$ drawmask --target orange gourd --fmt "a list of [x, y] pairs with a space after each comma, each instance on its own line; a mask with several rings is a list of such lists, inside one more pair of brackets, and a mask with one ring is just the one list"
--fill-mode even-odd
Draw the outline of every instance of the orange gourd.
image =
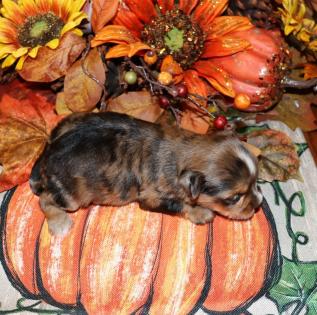
[[263, 288], [273, 283], [275, 266], [278, 261], [278, 247], [275, 228], [268, 209], [261, 209], [251, 220], [243, 222], [231, 221], [217, 216], [212, 225], [197, 226], [180, 217], [141, 210], [136, 203], [119, 208], [94, 206], [71, 214], [74, 224], [69, 234], [64, 237], [54, 237], [49, 234], [47, 224], [38, 205], [38, 198], [31, 193], [27, 182], [6, 194], [2, 207], [1, 224], [1, 260], [11, 282], [25, 297], [42, 300], [65, 309], [72, 308], [85, 311], [89, 314], [128, 314], [134, 312], [154, 314], [187, 314], [202, 308], [206, 310], [226, 312], [234, 310], [241, 310], [263, 293]]

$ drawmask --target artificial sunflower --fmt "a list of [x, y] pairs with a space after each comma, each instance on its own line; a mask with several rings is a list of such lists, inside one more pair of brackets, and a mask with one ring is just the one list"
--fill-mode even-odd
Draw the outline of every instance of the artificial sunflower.
[[87, 15], [81, 10], [86, 0], [21, 0], [17, 1], [9, 0], [3, 0], [2, 4], [0, 22], [0, 59], [4, 59], [2, 63], [3, 68], [10, 66], [16, 62], [16, 69], [21, 70], [24, 62], [27, 57], [36, 58], [39, 49], [43, 46], [47, 46], [52, 49], [56, 49], [59, 45], [60, 39], [65, 33], [71, 30], [81, 36], [82, 32], [76, 28]]
[[183, 68], [183, 80], [191, 93], [207, 96], [209, 83], [217, 90], [226, 95], [234, 97], [235, 95], [230, 76], [213, 62], [214, 58], [231, 55], [251, 47], [248, 41], [237, 36], [234, 32], [248, 29], [254, 26], [246, 17], [230, 16], [220, 16], [227, 7], [228, 0], [181, 0], [177, 1], [171, 0], [146, 0], [142, 1], [128, 0], [122, 0], [119, 4], [118, 10], [111, 23], [96, 33], [95, 37], [92, 41], [92, 46], [97, 46], [106, 43], [112, 43], [117, 44], [110, 48], [106, 55], [107, 58], [124, 57], [129, 57], [148, 49], [154, 50], [162, 58], [169, 55]]

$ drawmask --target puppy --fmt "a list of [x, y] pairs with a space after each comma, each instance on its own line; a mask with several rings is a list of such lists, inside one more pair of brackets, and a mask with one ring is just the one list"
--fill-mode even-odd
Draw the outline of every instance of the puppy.
[[167, 127], [142, 121], [122, 114], [108, 112], [104, 113], [73, 114], [62, 120], [52, 132], [44, 151], [35, 164], [31, 173], [30, 184], [32, 191], [40, 197], [40, 205], [48, 221], [49, 229], [52, 234], [66, 234], [72, 224], [67, 212], [93, 204], [120, 206], [137, 200], [141, 208], [156, 211], [164, 211], [176, 214], [182, 214], [194, 223], [203, 224], [212, 220], [215, 212], [232, 219], [250, 219], [263, 199], [256, 185], [257, 173], [257, 160], [232, 133], [222, 132], [211, 135], [197, 135], [177, 128]]

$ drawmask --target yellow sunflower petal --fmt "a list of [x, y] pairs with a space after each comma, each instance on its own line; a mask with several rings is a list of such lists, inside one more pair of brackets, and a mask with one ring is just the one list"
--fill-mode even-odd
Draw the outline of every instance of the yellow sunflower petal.
[[77, 1], [73, 1], [72, 5], [71, 3], [70, 12], [71, 14], [77, 11], [80, 11], [85, 3], [87, 1], [85, 0], [79, 0]]
[[16, 42], [17, 32], [17, 28], [15, 24], [9, 20], [5, 18], [0, 17], [0, 42], [3, 43], [12, 43]]
[[0, 44], [0, 59], [4, 58], [5, 57], [9, 54], [15, 51], [16, 49], [17, 48], [13, 45], [9, 45], [5, 44], [6, 45]]
[[79, 37], [83, 36], [83, 33], [80, 29], [76, 28], [71, 31], [78, 36], [81, 36]]
[[26, 54], [28, 54], [26, 53], [30, 50], [29, 49], [28, 47], [21, 47], [19, 48], [11, 54], [16, 58], [18, 58]]
[[15, 69], [19, 71], [20, 70], [23, 68], [24, 61], [26, 60], [27, 56], [28, 55], [25, 55], [21, 57], [18, 62], [15, 68]]
[[59, 43], [59, 39], [57, 38], [56, 38], [52, 40], [47, 43], [46, 43], [45, 47], [46, 46], [52, 49], [56, 49], [58, 47]]
[[5, 60], [4, 60], [2, 64], [2, 68], [8, 67], [12, 65], [16, 60], [16, 58], [14, 56], [10, 55], [8, 56], [7, 56]]
[[29, 51], [28, 55], [32, 58], [35, 58], [37, 55], [38, 51], [40, 47], [41, 46], [37, 46], [33, 48]]
[[26, 18], [26, 17], [23, 12], [23, 10], [15, 1], [11, 0], [3, 0], [2, 3], [3, 7], [1, 8], [1, 12], [3, 16], [11, 20], [15, 23], [19, 25], [21, 25], [24, 21]]
[[86, 15], [81, 15], [80, 17], [75, 20], [72, 20], [64, 25], [61, 31], [61, 36], [73, 28], [74, 28], [80, 24], [82, 20], [86, 18]]

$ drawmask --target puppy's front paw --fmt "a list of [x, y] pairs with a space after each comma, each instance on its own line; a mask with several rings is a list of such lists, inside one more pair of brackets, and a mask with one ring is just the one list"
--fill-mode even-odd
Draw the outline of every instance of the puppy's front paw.
[[53, 218], [49, 218], [48, 221], [48, 225], [50, 233], [55, 236], [65, 236], [70, 230], [73, 225], [73, 222], [69, 216], [65, 213], [64, 215], [59, 215]]
[[196, 224], [204, 224], [212, 221], [214, 217], [214, 214], [212, 210], [204, 208], [198, 206], [196, 207], [188, 207], [187, 211], [186, 212], [186, 217], [192, 222]]

